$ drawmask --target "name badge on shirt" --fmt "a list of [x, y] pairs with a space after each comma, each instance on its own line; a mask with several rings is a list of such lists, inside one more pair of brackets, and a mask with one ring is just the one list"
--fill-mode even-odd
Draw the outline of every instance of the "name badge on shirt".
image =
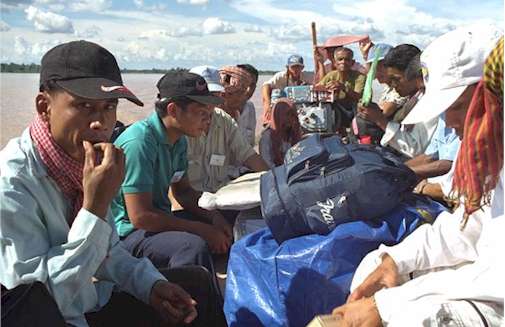
[[171, 181], [171, 183], [176, 183], [180, 181], [183, 176], [185, 172], [186, 171], [176, 171], [173, 175]]
[[210, 161], [210, 165], [217, 166], [223, 166], [226, 158], [224, 155], [220, 155], [214, 154], [211, 157]]

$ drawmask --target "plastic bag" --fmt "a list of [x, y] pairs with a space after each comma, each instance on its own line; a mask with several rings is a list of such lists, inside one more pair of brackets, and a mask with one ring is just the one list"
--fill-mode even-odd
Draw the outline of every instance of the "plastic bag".
[[371, 221], [356, 221], [339, 225], [328, 235], [308, 235], [288, 240], [278, 246], [268, 229], [263, 229], [248, 236], [233, 245], [228, 266], [224, 311], [229, 326], [306, 326], [315, 315], [328, 313], [336, 307], [343, 304], [347, 297], [354, 272], [363, 257], [381, 244], [395, 245], [422, 223], [432, 222], [445, 208], [436, 202], [417, 196], [412, 196], [382, 218]]

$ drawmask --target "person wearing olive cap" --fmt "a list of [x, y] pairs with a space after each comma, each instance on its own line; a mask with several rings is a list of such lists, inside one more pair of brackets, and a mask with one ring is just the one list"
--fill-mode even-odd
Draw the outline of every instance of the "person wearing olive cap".
[[109, 206], [124, 177], [124, 153], [109, 142], [115, 122], [119, 98], [124, 98], [142, 106], [141, 101], [123, 84], [119, 68], [113, 55], [101, 46], [85, 41], [75, 41], [55, 46], [42, 57], [40, 77], [40, 90], [35, 99], [37, 114], [34, 120], [19, 138], [12, 139], [1, 152], [0, 157], [0, 282], [2, 286], [2, 326], [101, 326], [106, 325], [139, 326], [145, 323], [160, 325], [163, 320], [190, 323], [196, 316], [195, 301], [180, 287], [170, 282], [146, 259], [133, 258], [121, 245], [113, 224]]

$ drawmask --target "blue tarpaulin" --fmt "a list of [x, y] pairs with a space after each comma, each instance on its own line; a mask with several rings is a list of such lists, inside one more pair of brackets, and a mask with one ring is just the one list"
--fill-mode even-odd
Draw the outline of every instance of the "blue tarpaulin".
[[306, 326], [316, 314], [330, 313], [332, 309], [344, 303], [347, 297], [354, 272], [363, 257], [381, 244], [395, 245], [422, 223], [431, 223], [445, 207], [435, 202], [418, 196], [414, 196], [398, 206], [383, 218], [370, 221], [355, 221], [339, 225], [328, 235], [308, 235], [288, 240], [279, 245], [273, 238], [268, 228], [262, 229], [246, 237], [234, 244], [231, 251], [228, 267], [224, 311], [229, 326]]

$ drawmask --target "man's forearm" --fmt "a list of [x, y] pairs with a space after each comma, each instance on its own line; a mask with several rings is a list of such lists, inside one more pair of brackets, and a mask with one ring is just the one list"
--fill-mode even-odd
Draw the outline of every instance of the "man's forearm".
[[270, 107], [271, 103], [271, 92], [272, 90], [270, 85], [266, 84], [262, 87], [262, 93], [263, 107], [265, 108]]
[[172, 213], [167, 213], [157, 209], [144, 212], [137, 217], [130, 217], [135, 228], [138, 229], [142, 229], [151, 232], [176, 231], [182, 231], [200, 234], [200, 226], [202, 223], [194, 221], [178, 218]]
[[197, 216], [205, 219], [212, 223], [211, 211], [203, 209], [198, 206], [198, 201], [202, 193], [191, 188], [187, 188], [182, 192], [177, 192], [174, 188], [173, 194], [175, 198], [181, 206], [183, 208], [187, 211]]
[[450, 171], [452, 165], [452, 161], [446, 160], [439, 160], [424, 164], [420, 164], [410, 168], [414, 171], [418, 178], [422, 179], [439, 176], [446, 174]]
[[255, 153], [245, 160], [244, 165], [252, 170], [256, 172], [265, 171], [269, 170], [269, 167], [263, 159], [263, 158], [256, 153]]
[[318, 62], [316, 66], [316, 71], [314, 75], [314, 79], [313, 83], [316, 84], [318, 84], [321, 79], [326, 75], [325, 67], [323, 63], [319, 62]]
[[425, 154], [421, 154], [405, 162], [405, 163], [408, 167], [412, 169], [417, 166], [427, 164], [432, 162], [435, 161], [432, 156], [427, 155]]
[[443, 201], [445, 196], [443, 192], [440, 184], [436, 183], [428, 183], [423, 186], [422, 187], [419, 193], [420, 194], [428, 196], [434, 200]]

